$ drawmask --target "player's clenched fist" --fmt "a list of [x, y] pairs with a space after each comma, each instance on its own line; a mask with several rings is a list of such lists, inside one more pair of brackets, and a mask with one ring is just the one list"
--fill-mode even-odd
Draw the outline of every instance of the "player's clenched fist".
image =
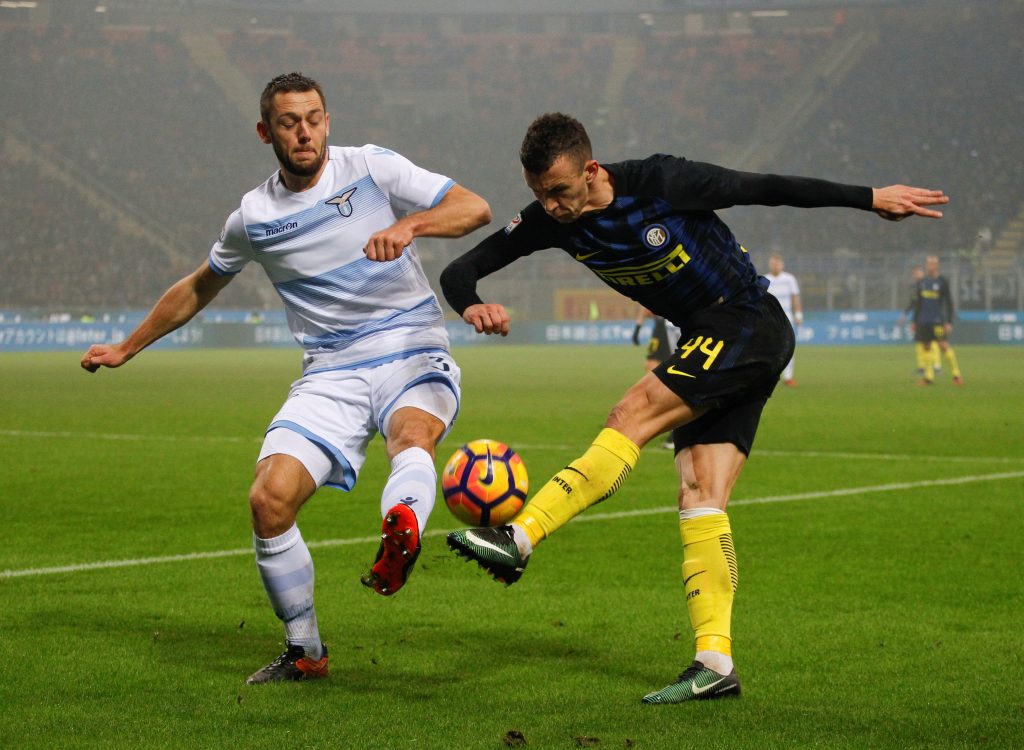
[[482, 303], [471, 305], [465, 309], [462, 316], [465, 322], [474, 326], [477, 333], [508, 335], [510, 323], [509, 315], [502, 304], [486, 304]]
[[123, 364], [129, 357], [119, 348], [115, 346], [105, 345], [92, 345], [82, 358], [80, 363], [82, 368], [90, 372], [95, 372], [102, 366], [114, 368]]
[[364, 249], [368, 259], [381, 262], [391, 261], [401, 257], [405, 248], [411, 244], [414, 238], [412, 233], [397, 223], [370, 236]]

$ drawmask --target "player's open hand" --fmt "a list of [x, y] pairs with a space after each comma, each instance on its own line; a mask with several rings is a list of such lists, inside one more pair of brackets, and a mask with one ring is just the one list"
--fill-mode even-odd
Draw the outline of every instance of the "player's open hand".
[[894, 185], [886, 187], [873, 189], [873, 199], [872, 208], [880, 217], [893, 221], [898, 221], [914, 215], [932, 218], [941, 218], [944, 214], [926, 207], [947, 204], [950, 198], [940, 190], [932, 190], [900, 185]]
[[492, 334], [499, 334], [507, 337], [510, 326], [510, 318], [504, 307], [500, 304], [490, 304], [482, 303], [471, 305], [465, 309], [462, 316], [465, 322], [473, 326], [477, 333]]
[[81, 367], [90, 372], [95, 372], [102, 366], [113, 368], [119, 367], [131, 357], [119, 347], [110, 345], [92, 345], [82, 358], [80, 362]]
[[401, 257], [405, 248], [413, 242], [414, 234], [399, 222], [370, 236], [364, 249], [367, 258], [374, 261], [383, 262], [393, 261]]

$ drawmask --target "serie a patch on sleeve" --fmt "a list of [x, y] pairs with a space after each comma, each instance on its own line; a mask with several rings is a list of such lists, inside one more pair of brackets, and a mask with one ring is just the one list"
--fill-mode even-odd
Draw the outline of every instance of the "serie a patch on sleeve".
[[505, 228], [504, 231], [507, 236], [509, 234], [520, 225], [522, 221], [521, 213], [517, 213]]

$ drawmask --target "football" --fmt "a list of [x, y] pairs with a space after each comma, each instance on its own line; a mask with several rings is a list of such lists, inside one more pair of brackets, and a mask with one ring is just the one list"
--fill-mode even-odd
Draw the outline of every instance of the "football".
[[497, 526], [509, 522], [521, 509], [526, 499], [528, 490], [528, 477], [526, 467], [519, 455], [504, 443], [487, 439], [480, 439], [466, 443], [451, 456], [442, 472], [442, 490], [447, 507], [461, 521], [470, 526]]

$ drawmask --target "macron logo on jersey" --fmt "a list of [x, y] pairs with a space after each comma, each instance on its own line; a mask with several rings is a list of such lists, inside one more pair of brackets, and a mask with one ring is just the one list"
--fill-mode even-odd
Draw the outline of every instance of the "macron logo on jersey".
[[338, 208], [339, 212], [342, 217], [348, 217], [352, 215], [353, 209], [350, 199], [358, 189], [354, 187], [339, 195], [324, 202], [327, 204], [334, 205]]
[[265, 237], [272, 237], [287, 231], [290, 231], [298, 228], [298, 222], [294, 221], [290, 221], [273, 227], [269, 227], [265, 229]]

